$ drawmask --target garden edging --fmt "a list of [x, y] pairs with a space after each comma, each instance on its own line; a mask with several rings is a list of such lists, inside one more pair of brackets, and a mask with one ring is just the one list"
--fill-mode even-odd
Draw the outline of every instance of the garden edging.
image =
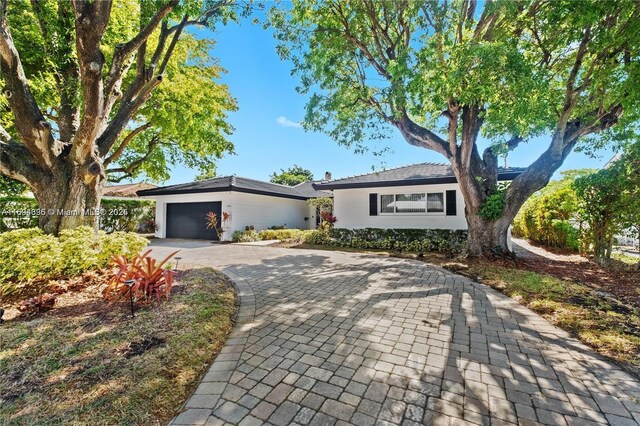
[[239, 300], [238, 308], [235, 315], [233, 329], [220, 352], [212, 363], [207, 372], [200, 381], [195, 391], [183, 405], [179, 413], [168, 425], [183, 425], [204, 424], [218, 404], [219, 398], [224, 391], [244, 349], [250, 330], [249, 325], [254, 322], [256, 306], [255, 294], [251, 285], [244, 279], [232, 273], [226, 272], [224, 273], [232, 282]]

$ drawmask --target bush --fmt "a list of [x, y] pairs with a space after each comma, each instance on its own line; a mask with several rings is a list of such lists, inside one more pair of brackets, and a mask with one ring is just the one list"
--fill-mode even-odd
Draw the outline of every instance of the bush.
[[422, 252], [436, 251], [447, 252], [461, 252], [465, 249], [467, 241], [467, 230], [421, 229], [392, 229], [374, 228], [352, 229], [334, 228], [327, 234], [320, 231], [314, 231], [306, 236], [305, 241], [311, 244], [326, 244], [341, 247], [348, 247], [360, 249], [377, 249], [401, 251]]
[[[141, 300], [149, 301], [155, 298], [159, 302], [163, 297], [168, 300], [174, 280], [175, 272], [166, 268], [165, 265], [178, 251], [173, 252], [160, 261], [149, 256], [151, 249], [142, 254], [136, 254], [130, 258], [120, 255], [112, 256], [112, 265], [117, 268], [115, 274], [103, 291], [103, 295], [106, 301], [115, 302], [130, 294], [137, 301]], [[135, 281], [130, 288], [124, 283], [128, 281]]]
[[304, 231], [297, 229], [269, 229], [267, 230], [263, 230], [258, 233], [261, 240], [270, 240], [293, 241], [303, 241]]
[[23, 197], [2, 197], [0, 200], [0, 211], [3, 213], [0, 217], [0, 232], [4, 232], [10, 229], [20, 229], [33, 228], [38, 226], [39, 218], [38, 212], [39, 206], [35, 199]]
[[328, 235], [324, 232], [319, 230], [314, 230], [307, 232], [304, 236], [304, 242], [309, 244], [322, 245], [329, 243], [329, 239]]
[[75, 229], [62, 231], [59, 238], [45, 233], [37, 228], [17, 230], [0, 234], [0, 286], [9, 286], [14, 282], [27, 282], [37, 278], [53, 278], [78, 274], [86, 270], [98, 268], [107, 266], [112, 256], [120, 254], [129, 257], [137, 255], [148, 243], [146, 239], [136, 234], [119, 232], [107, 235], [103, 230], [96, 233], [89, 227], [80, 227]]
[[244, 231], [235, 231], [232, 236], [232, 242], [254, 242], [260, 240], [260, 236], [256, 231], [251, 229], [248, 229]]
[[566, 248], [577, 251], [579, 247], [579, 231], [574, 224], [577, 222], [578, 200], [575, 192], [571, 186], [576, 176], [580, 176], [585, 171], [569, 171], [563, 173], [563, 178], [558, 181], [554, 181], [541, 191], [528, 199], [514, 219], [512, 232], [515, 237], [524, 238], [536, 243], [551, 247]]
[[0, 234], [0, 283], [13, 279], [19, 281], [31, 280], [41, 276], [47, 277], [56, 275], [60, 271], [61, 246], [59, 240], [51, 235], [47, 235], [38, 228], [32, 228], [13, 231]]
[[103, 198], [101, 204], [105, 214], [101, 215], [100, 220], [100, 229], [109, 232], [114, 232], [118, 231], [127, 232], [142, 232], [149, 233], [155, 231], [155, 201], [132, 199], [128, 200]]

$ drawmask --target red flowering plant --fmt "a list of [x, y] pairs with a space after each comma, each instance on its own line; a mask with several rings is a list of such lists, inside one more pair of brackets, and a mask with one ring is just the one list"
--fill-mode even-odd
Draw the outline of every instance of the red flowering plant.
[[[165, 263], [179, 251], [175, 251], [162, 260], [159, 261], [149, 256], [151, 249], [139, 255], [136, 255], [130, 260], [121, 255], [116, 255], [112, 257], [112, 265], [114, 268], [114, 274], [107, 286], [103, 291], [103, 295], [106, 300], [110, 302], [116, 302], [131, 292], [135, 300], [140, 301], [149, 301], [155, 298], [159, 301], [162, 297], [168, 300], [174, 280], [174, 271], [165, 268]], [[135, 282], [130, 288], [124, 283], [131, 280]]]
[[230, 220], [231, 216], [228, 212], [222, 212], [222, 226], [218, 226], [218, 215], [214, 212], [208, 212], [205, 218], [207, 229], [213, 229], [216, 233], [219, 240], [222, 241], [223, 235], [225, 231], [224, 227], [226, 223]]
[[327, 232], [331, 229], [332, 229], [334, 225], [337, 221], [337, 219], [332, 213], [327, 211], [320, 212], [321, 222], [319, 226], [322, 231]]

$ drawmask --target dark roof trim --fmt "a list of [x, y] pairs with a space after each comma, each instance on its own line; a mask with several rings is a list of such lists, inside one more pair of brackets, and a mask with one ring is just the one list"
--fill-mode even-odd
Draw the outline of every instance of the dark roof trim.
[[[316, 190], [352, 189], [361, 188], [389, 187], [406, 186], [421, 185], [457, 183], [457, 179], [453, 176], [444, 176], [442, 177], [424, 178], [387, 181], [374, 181], [366, 182], [340, 183], [326, 182], [313, 185]], [[514, 179], [521, 174], [521, 171], [515, 172], [498, 173], [498, 180], [505, 181]]]
[[163, 189], [161, 188], [138, 191], [138, 196], [158, 196], [197, 193], [202, 193], [233, 192], [238, 192], [277, 197], [300, 200], [306, 200], [314, 197], [309, 197], [284, 194], [266, 191], [257, 190], [235, 187], [237, 186], [228, 185], [228, 186], [216, 188], [204, 188], [182, 189]]

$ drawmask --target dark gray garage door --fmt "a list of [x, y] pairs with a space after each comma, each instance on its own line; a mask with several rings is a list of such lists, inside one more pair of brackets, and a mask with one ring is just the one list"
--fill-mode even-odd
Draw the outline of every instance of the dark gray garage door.
[[205, 219], [208, 212], [215, 212], [218, 216], [218, 226], [221, 226], [221, 202], [200, 202], [198, 203], [168, 203], [166, 217], [167, 229], [166, 238], [173, 238], [201, 239], [212, 240], [218, 240], [216, 233], [213, 229], [207, 229]]

